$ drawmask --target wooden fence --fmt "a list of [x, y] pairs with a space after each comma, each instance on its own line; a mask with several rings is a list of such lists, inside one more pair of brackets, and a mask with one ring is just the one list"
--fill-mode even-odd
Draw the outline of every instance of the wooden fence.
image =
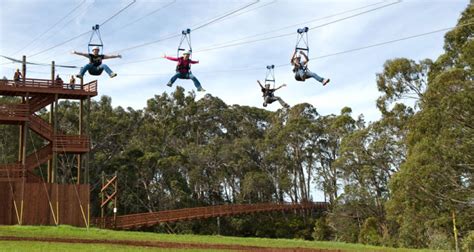
[[[88, 220], [88, 210], [90, 185], [61, 184], [39, 183], [25, 183], [23, 188], [23, 183], [14, 183], [0, 182], [0, 225], [16, 225], [21, 223], [23, 225], [47, 225], [66, 224], [81, 227], [85, 227]], [[51, 203], [47, 200], [50, 199]]]

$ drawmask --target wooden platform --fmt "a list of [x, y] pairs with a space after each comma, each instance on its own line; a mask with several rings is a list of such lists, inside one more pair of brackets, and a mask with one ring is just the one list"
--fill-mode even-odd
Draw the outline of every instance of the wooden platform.
[[9, 96], [25, 96], [37, 94], [57, 94], [59, 99], [84, 99], [88, 97], [92, 97], [97, 96], [97, 81], [95, 80], [81, 85], [76, 83], [72, 89], [69, 83], [56, 83], [51, 80], [39, 79], [28, 79], [28, 78], [23, 81], [4, 80], [0, 80], [0, 95]]

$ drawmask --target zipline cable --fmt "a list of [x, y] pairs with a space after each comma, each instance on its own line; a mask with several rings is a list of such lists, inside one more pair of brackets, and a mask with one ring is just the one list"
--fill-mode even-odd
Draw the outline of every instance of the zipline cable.
[[[467, 26], [474, 25], [474, 21], [469, 23], [463, 24], [452, 27], [444, 28], [439, 29], [423, 33], [408, 36], [396, 39], [386, 41], [364, 46], [359, 47], [337, 52], [332, 53], [311, 58], [309, 60], [314, 60], [340, 55], [371, 48], [399, 42], [429, 35], [449, 30]], [[257, 68], [249, 67], [244, 68], [227, 70], [223, 71], [211, 71], [214, 73], [242, 72], [256, 70], [260, 71], [261, 67]], [[145, 73], [143, 74], [122, 74], [129, 76], [137, 76], [158, 75], [164, 75], [159, 73]], [[292, 65], [289, 63], [284, 64], [276, 65], [275, 64], [275, 68]], [[35, 72], [40, 73], [48, 74], [49, 73], [43, 72]], [[39, 64], [43, 66], [48, 64]]]
[[[359, 47], [337, 52], [310, 58], [310, 60], [315, 60], [335, 56], [343, 54], [347, 54], [353, 52], [371, 48], [399, 42], [429, 35], [449, 30], [467, 26], [474, 25], [474, 22], [458, 25], [453, 27], [443, 28], [431, 31], [408, 36], [386, 41], [364, 46]], [[235, 69], [219, 71], [212, 71], [212, 73], [223, 73], [236, 72], [257, 71], [261, 71], [261, 67], [245, 67], [243, 68]], [[142, 74], [126, 74], [132, 76], [161, 75], [163, 74], [157, 73], [158, 74], [150, 73], [146, 73]], [[291, 65], [289, 62], [285, 64], [275, 65], [275, 68], [278, 68]], [[207, 73], [205, 72], [199, 72], [202, 73]]]
[[[41, 51], [31, 55], [28, 57], [33, 57], [43, 53], [52, 49], [63, 45], [78, 38], [83, 36], [92, 32], [93, 31], [87, 31], [63, 42], [57, 44], [53, 46]], [[136, 0], [132, 0], [134, 1], [130, 3], [126, 6], [107, 19], [102, 23], [99, 25], [102, 26], [121, 13], [126, 9], [136, 2]]]
[[58, 21], [53, 25], [45, 31], [38, 36], [37, 36], [34, 38], [28, 43], [20, 49], [13, 53], [13, 55], [14, 55], [22, 51], [33, 43], [36, 42], [43, 36], [50, 31], [61, 22], [65, 19], [71, 14], [75, 11], [87, 1], [85, 0], [83, 0], [83, 1], [70, 11]]
[[[183, 34], [180, 33], [179, 34], [169, 35], [165, 37], [152, 41], [141, 44], [126, 48], [121, 49], [114, 51], [114, 53], [118, 52], [122, 52], [132, 50], [138, 48], [143, 47], [160, 42], [170, 39], [179, 37]], [[225, 17], [226, 17], [246, 8], [247, 8], [252, 5], [258, 3], [258, 0], [256, 1], [243, 7], [238, 8], [238, 9], [222, 15], [222, 16], [209, 20], [211, 21], [206, 21], [206, 23], [192, 28], [194, 30], [200, 29], [218, 21]]]
[[112, 19], [121, 13], [135, 3], [136, 3], [136, 0], [133, 0], [133, 1], [123, 8], [116, 13], [100, 24], [100, 26], [103, 26], [104, 25]]
[[[165, 9], [169, 7], [173, 4], [176, 3], [177, 0], [175, 0], [171, 2], [154, 10], [143, 16], [138, 18], [133, 21], [122, 26], [119, 28], [122, 29], [136, 23], [141, 20], [156, 13], [161, 10]], [[65, 62], [66, 63], [70, 63], [82, 61], [81, 59], [75, 59], [77, 60], [73, 60]], [[109, 33], [105, 33], [104, 35], [109, 35], [115, 32], [120, 29], [117, 29], [116, 30]], [[67, 53], [66, 51], [65, 53]]]
[[[276, 36], [260, 39], [250, 41], [246, 41], [238, 43], [234, 43], [226, 46], [226, 43], [221, 43], [222, 46], [204, 48], [206, 49], [197, 50], [194, 52], [202, 52], [214, 50], [224, 48], [261, 41], [266, 40], [290, 36], [294, 36], [294, 32], [284, 34]], [[351, 18], [370, 12], [383, 8], [387, 7], [391, 5], [400, 3], [403, 0], [398, 0], [398, 1], [362, 12], [357, 13], [353, 15], [346, 17], [310, 28], [313, 29], [328, 25], [333, 23], [342, 21]], [[361, 9], [367, 8], [376, 5], [378, 5], [387, 1], [384, 1], [368, 5], [361, 7], [334, 14], [316, 19], [311, 21], [321, 20], [351, 12]], [[136, 63], [150, 61], [154, 60], [161, 59], [161, 57], [155, 57], [151, 58], [145, 59], [129, 62], [121, 63], [119, 65]], [[260, 35], [271, 33], [293, 27], [302, 23], [297, 24], [281, 28], [261, 34]], [[239, 41], [248, 38], [256, 37], [256, 35], [252, 35], [245, 38], [243, 38], [233, 41]], [[181, 36], [180, 35], [176, 35], [172, 37], [172, 38]], [[170, 38], [165, 38], [160, 41], [164, 40]], [[146, 46], [144, 44], [140, 46]], [[123, 51], [122, 49], [118, 51]]]
[[138, 18], [131, 22], [126, 24], [119, 28], [122, 29], [126, 27], [136, 23], [141, 20], [154, 14], [161, 10], [165, 9], [176, 3], [177, 0], [173, 0], [172, 2], [166, 4], [166, 5], [158, 7], [158, 8], [141, 17]]
[[384, 1], [379, 2], [348, 10], [318, 18], [309, 20], [302, 22], [297, 23], [279, 28], [265, 32], [258, 33], [251, 35], [246, 36], [238, 39], [235, 39], [220, 43], [209, 46], [206, 48], [210, 48], [223, 45], [252, 38], [257, 37], [259, 37], [268, 34], [273, 33], [291, 28], [297, 27], [306, 24], [330, 18], [348, 13], [373, 6], [378, 5], [387, 1], [388, 0], [384, 0]]
[[278, 0], [274, 0], [274, 1], [264, 4], [248, 10], [238, 13], [234, 15], [231, 15], [221, 20], [222, 21], [236, 17], [252, 11], [268, 6], [276, 3], [277, 1]]
[[[84, 14], [89, 11], [90, 7], [94, 4], [91, 2], [84, 8], [80, 11], [79, 11], [67, 22], [60, 28], [57, 30], [59, 31], [63, 30], [76, 20], [76, 19]], [[43, 58], [39, 61], [44, 61], [48, 60], [54, 56], [49, 56], [49, 55], [54, 53], [52, 51], [43, 55]], [[52, 39], [56, 39], [54, 38], [50, 38], [40, 43], [41, 46], [35, 46], [34, 49], [35, 51], [37, 48], [41, 48], [42, 45], [46, 43], [47, 40], [48, 42]], [[65, 54], [69, 54], [70, 51], [68, 50], [69, 51], [62, 53]], [[55, 56], [58, 54], [57, 53], [53, 55]], [[33, 49], [30, 50], [33, 51]]]
[[[215, 50], [220, 49], [248, 44], [273, 39], [291, 36], [294, 36], [294, 32], [290, 32], [292, 33], [288, 33], [277, 35], [275, 36], [252, 40], [227, 44], [229, 45], [224, 45], [216, 47], [204, 49], [196, 51], [197, 52], [211, 51]], [[319, 25], [308, 28], [310, 29], [314, 29], [319, 28], [335, 23], [349, 19], [368, 13], [381, 9], [397, 4], [401, 3], [402, 1], [403, 0], [398, 0], [398, 1], [378, 7], [370, 9], [366, 11], [361, 12], [342, 18], [338, 19]]]
[[[2, 57], [11, 61], [13, 62], [11, 63], [23, 63], [23, 61], [18, 59], [16, 59], [2, 55], [0, 55], [0, 57]], [[37, 63], [26, 61], [25, 63], [30, 65], [47, 66], [51, 66], [51, 64], [45, 63]], [[71, 66], [65, 65], [55, 64], [55, 67], [68, 68], [79, 68], [76, 66]]]
[[[423, 33], [413, 35], [400, 38], [382, 42], [355, 48], [342, 51], [328, 54], [311, 58], [309, 59], [311, 60], [315, 60], [334, 56], [338, 55], [345, 54], [370, 48], [377, 47], [389, 44], [407, 40], [424, 36], [430, 35], [436, 33], [461, 27], [467, 26], [474, 25], [474, 22], [470, 22], [472, 23], [468, 23], [452, 27], [439, 29]], [[287, 64], [283, 64], [275, 66], [276, 67], [280, 67], [290, 65], [292, 64], [288, 63]]]
[[256, 0], [256, 1], [237, 9], [230, 12], [214, 19], [210, 20], [210, 21], [196, 27], [190, 28], [194, 31], [198, 30], [202, 28], [224, 19], [225, 18], [236, 13], [249, 7], [258, 3], [259, 1], [260, 0]]

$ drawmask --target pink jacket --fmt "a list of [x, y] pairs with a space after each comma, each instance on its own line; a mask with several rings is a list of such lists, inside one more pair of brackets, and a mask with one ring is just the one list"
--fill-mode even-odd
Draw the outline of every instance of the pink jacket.
[[199, 61], [187, 60], [186, 60], [182, 57], [177, 58], [168, 56], [164, 57], [169, 60], [176, 61], [178, 62], [176, 70], [177, 71], [181, 73], [188, 73], [190, 69], [190, 64], [194, 64], [199, 63]]

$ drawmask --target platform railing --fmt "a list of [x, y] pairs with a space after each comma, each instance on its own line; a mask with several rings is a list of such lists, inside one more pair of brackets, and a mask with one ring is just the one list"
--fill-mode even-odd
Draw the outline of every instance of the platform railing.
[[22, 178], [26, 175], [26, 171], [21, 164], [0, 164], [0, 182], [14, 181]]
[[54, 136], [53, 147], [53, 151], [58, 152], [88, 152], [90, 148], [90, 140], [89, 136], [85, 135], [56, 135]]
[[30, 111], [29, 110], [29, 106], [25, 104], [0, 104], [0, 120], [26, 120], [28, 117]]
[[34, 114], [33, 114], [29, 116], [30, 121], [30, 125], [29, 125], [31, 129], [50, 141], [52, 140], [53, 130], [51, 125], [47, 122], [38, 116]]
[[54, 88], [74, 90], [82, 90], [88, 92], [97, 92], [97, 80], [92, 81], [84, 84], [74, 84], [49, 80], [45, 79], [40, 79], [26, 78], [25, 81], [21, 80], [20, 81], [8, 80], [0, 80], [0, 86], [4, 85], [5, 86], [17, 87], [40, 88]]
[[53, 145], [49, 144], [34, 152], [27, 156], [25, 162], [27, 171], [28, 170], [32, 170], [44, 163], [50, 159], [52, 154], [52, 146]]

